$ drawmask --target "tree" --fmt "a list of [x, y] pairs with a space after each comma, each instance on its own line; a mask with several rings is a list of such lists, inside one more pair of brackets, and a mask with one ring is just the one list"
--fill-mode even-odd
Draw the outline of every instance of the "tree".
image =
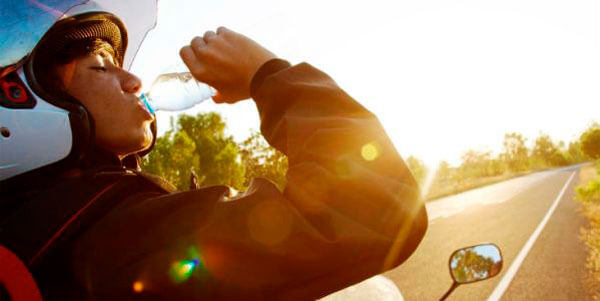
[[492, 159], [491, 152], [484, 152], [473, 150], [469, 150], [462, 155], [462, 163], [459, 168], [459, 172], [463, 174], [463, 177], [470, 178], [477, 178], [481, 177], [494, 176], [498, 174], [503, 172], [503, 169]]
[[504, 174], [507, 168], [506, 163], [501, 160], [502, 159], [495, 158], [488, 161], [487, 166], [487, 172], [488, 176], [496, 176]]
[[244, 185], [248, 186], [251, 179], [258, 177], [266, 178], [274, 182], [281, 191], [285, 186], [286, 180], [285, 176], [288, 168], [288, 163], [287, 158], [284, 154], [267, 144], [262, 135], [258, 132], [254, 132], [248, 139], [241, 143], [241, 160], [245, 170], [245, 181]]
[[458, 283], [467, 283], [487, 278], [496, 274], [499, 270], [496, 266], [495, 268], [496, 262], [490, 257], [481, 255], [469, 249], [465, 249], [459, 251], [453, 255], [450, 264], [451, 272]]
[[451, 168], [448, 162], [446, 161], [441, 161], [438, 168], [437, 173], [437, 178], [441, 181], [447, 180], [450, 177], [451, 173]]
[[407, 166], [413, 175], [415, 179], [419, 185], [423, 185], [424, 182], [427, 175], [427, 170], [423, 162], [417, 158], [413, 156], [409, 156], [406, 160], [406, 162]]
[[528, 150], [525, 144], [526, 140], [520, 133], [512, 132], [514, 133], [507, 133], [504, 135], [503, 148], [503, 152], [500, 156], [502, 160], [506, 163], [509, 169], [514, 172], [519, 172], [529, 170]]
[[568, 164], [567, 160], [561, 152], [557, 146], [552, 140], [549, 135], [542, 133], [535, 141], [534, 147], [532, 151], [532, 156], [536, 159], [541, 162], [546, 166], [562, 166]]
[[288, 167], [287, 156], [268, 145], [260, 133], [255, 132], [246, 140], [240, 144], [235, 143], [232, 137], [225, 135], [226, 124], [218, 113], [212, 113], [201, 113], [195, 116], [183, 115], [177, 121], [171, 120], [171, 128], [163, 136], [158, 138], [153, 150], [144, 160], [142, 166], [144, 171], [161, 176], [181, 190], [188, 190], [193, 177], [189, 177], [193, 171], [197, 176], [196, 181], [199, 186], [218, 185], [227, 185], [238, 190], [245, 190], [249, 185], [251, 180], [256, 177], [261, 177], [269, 179], [281, 189], [285, 186], [285, 177]]
[[226, 136], [224, 132], [225, 124], [220, 115], [216, 113], [202, 113], [195, 116], [184, 115], [179, 118], [176, 125], [172, 122], [171, 128], [164, 136], [157, 139], [154, 149], [143, 162], [142, 167], [145, 171], [161, 176], [181, 190], [187, 190], [190, 185], [190, 173], [193, 169], [199, 176], [198, 181], [200, 185], [228, 185], [239, 190], [244, 189], [245, 178], [244, 167], [241, 163], [239, 148], [231, 136]]
[[581, 149], [581, 143], [578, 141], [574, 141], [569, 143], [568, 149], [567, 151], [568, 159], [570, 163], [578, 163], [586, 161], [588, 159]]
[[581, 148], [582, 152], [590, 158], [595, 160], [600, 158], [600, 127], [592, 126], [586, 131], [582, 134], [580, 140]]

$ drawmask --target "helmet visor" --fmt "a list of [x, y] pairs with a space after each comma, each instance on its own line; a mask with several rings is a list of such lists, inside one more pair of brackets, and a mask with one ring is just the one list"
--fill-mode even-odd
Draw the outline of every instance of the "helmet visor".
[[1, 0], [0, 5], [0, 68], [16, 63], [32, 51], [43, 36], [60, 18], [91, 12], [104, 12], [109, 13], [121, 19], [127, 29], [128, 35], [128, 47], [124, 59], [123, 67], [128, 70], [138, 50], [146, 35], [156, 24], [157, 6], [157, 0], [22, 0]]
[[69, 0], [65, 1], [37, 0], [2, 0], [0, 3], [0, 68], [17, 62], [31, 51], [47, 30], [70, 9], [75, 6], [88, 2], [88, 0]]

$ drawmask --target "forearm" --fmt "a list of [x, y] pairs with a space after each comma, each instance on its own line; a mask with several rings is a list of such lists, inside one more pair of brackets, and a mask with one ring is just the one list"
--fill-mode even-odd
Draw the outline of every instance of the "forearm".
[[252, 95], [260, 112], [262, 133], [269, 142], [288, 156], [289, 161], [288, 184], [284, 193], [308, 218], [316, 222], [328, 220], [332, 210], [350, 218], [375, 231], [395, 240], [410, 235], [421, 237], [426, 227], [426, 215], [420, 199], [418, 187], [411, 174], [374, 115], [368, 111], [337, 86], [330, 77], [308, 64], [292, 66], [281, 60], [271, 60], [260, 68], [252, 81]]
[[197, 37], [180, 53], [196, 79], [215, 87], [219, 92], [214, 101], [232, 103], [252, 97], [256, 103], [261, 119], [261, 132], [269, 143], [287, 155], [289, 164], [286, 187], [282, 193], [267, 181], [259, 180], [235, 200], [216, 203], [198, 236], [205, 249], [216, 248], [226, 260], [220, 261], [207, 260], [206, 266], [223, 283], [246, 286], [280, 296], [303, 299], [317, 297], [365, 279], [401, 263], [414, 251], [424, 235], [427, 225], [427, 216], [415, 181], [375, 116], [350, 97], [326, 74], [307, 64], [291, 66], [249, 38], [224, 28], [219, 28], [216, 33], [208, 31], [203, 38]]

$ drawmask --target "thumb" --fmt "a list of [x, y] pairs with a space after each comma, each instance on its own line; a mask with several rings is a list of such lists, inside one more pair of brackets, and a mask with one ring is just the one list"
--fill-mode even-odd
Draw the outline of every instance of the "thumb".
[[212, 98], [215, 103], [224, 103], [225, 101], [225, 100], [222, 95], [218, 90], [215, 95]]

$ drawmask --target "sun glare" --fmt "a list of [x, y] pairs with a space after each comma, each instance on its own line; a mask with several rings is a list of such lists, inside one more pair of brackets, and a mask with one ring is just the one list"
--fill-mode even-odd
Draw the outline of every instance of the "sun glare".
[[144, 286], [143, 282], [139, 281], [135, 281], [133, 284], [132, 288], [135, 293], [140, 293], [144, 290]]
[[366, 143], [361, 149], [361, 154], [364, 160], [368, 161], [372, 161], [376, 159], [379, 155], [379, 151], [375, 144], [373, 143]]

